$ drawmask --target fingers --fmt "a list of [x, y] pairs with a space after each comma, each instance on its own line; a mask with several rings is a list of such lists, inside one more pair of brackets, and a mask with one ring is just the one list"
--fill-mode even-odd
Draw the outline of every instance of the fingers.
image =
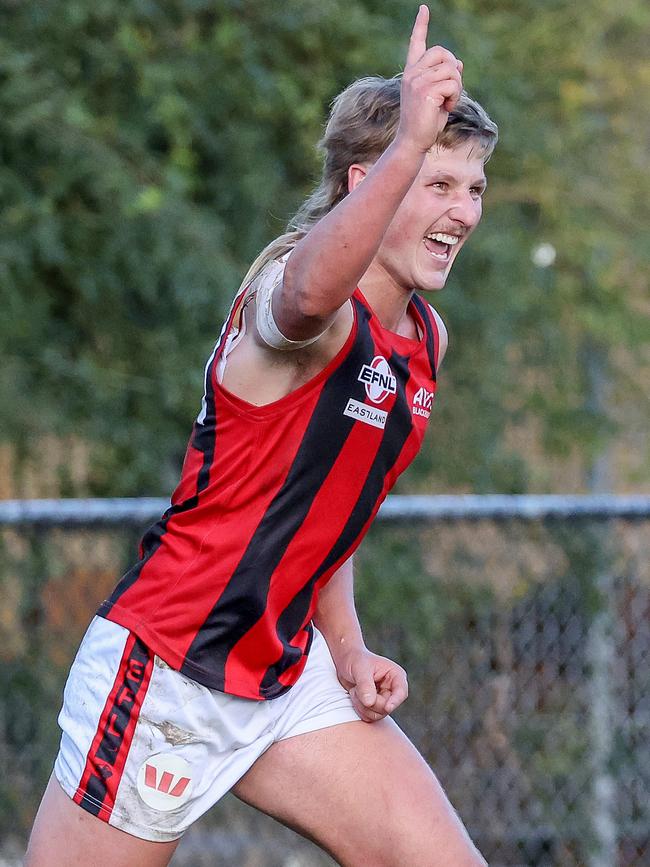
[[445, 80], [438, 85], [433, 93], [427, 95], [426, 99], [438, 108], [443, 110], [448, 113], [451, 112], [459, 100], [462, 88], [454, 80]]
[[462, 62], [458, 60], [452, 52], [443, 46], [437, 45], [423, 52], [417, 62], [405, 70], [405, 77], [409, 78], [409, 74], [416, 75], [428, 68], [434, 67], [442, 63], [448, 63], [456, 69], [462, 69]]
[[406, 61], [406, 68], [417, 63], [426, 51], [426, 46], [429, 18], [429, 10], [427, 6], [421, 5], [418, 11], [410, 39], [409, 44]]
[[419, 101], [423, 99], [448, 113], [454, 108], [458, 101], [462, 92], [462, 80], [457, 68], [445, 63], [424, 72], [413, 79], [410, 84], [414, 95]]
[[382, 696], [378, 695], [373, 705], [369, 707], [364, 704], [360, 699], [355, 687], [349, 693], [355, 710], [358, 715], [363, 721], [371, 723], [383, 718], [388, 714], [385, 708], [385, 700]]
[[429, 9], [425, 6], [421, 6], [416, 19], [410, 40], [404, 72], [415, 66], [432, 66], [447, 60], [456, 64], [462, 72], [463, 63], [455, 57], [452, 52], [440, 45], [427, 49], [426, 45], [429, 17]]
[[403, 87], [413, 88], [414, 92], [430, 89], [434, 85], [439, 85], [434, 88], [433, 101], [438, 106], [444, 106], [446, 111], [450, 111], [455, 105], [462, 91], [462, 76], [463, 64], [449, 51], [443, 47], [437, 46], [427, 50], [416, 64], [404, 72], [403, 81]]
[[355, 685], [354, 690], [357, 697], [360, 702], [364, 707], [369, 708], [373, 706], [377, 700], [377, 688], [375, 683], [373, 667], [369, 664], [357, 667], [353, 672]]
[[408, 684], [406, 672], [399, 666], [392, 662], [391, 666], [375, 684], [375, 697], [373, 703], [368, 703], [369, 695], [367, 691], [367, 684], [358, 684], [349, 691], [355, 709], [361, 719], [367, 722], [374, 722], [392, 713], [408, 697]]
[[339, 681], [349, 694], [356, 712], [361, 719], [367, 722], [374, 722], [388, 715], [404, 701], [408, 694], [408, 687], [406, 673], [397, 663], [366, 651], [353, 654], [336, 667]]
[[426, 68], [420, 73], [412, 78], [413, 85], [417, 88], [422, 87], [426, 88], [436, 83], [447, 80], [454, 81], [457, 85], [459, 89], [462, 89], [462, 76], [456, 64], [448, 61], [444, 61], [430, 68]]
[[[385, 713], [390, 714], [405, 701], [408, 696], [408, 682], [406, 673], [403, 669], [399, 668], [390, 674], [390, 681], [386, 689]], [[384, 694], [384, 690], [382, 686], [379, 693]]]
[[448, 120], [449, 112], [455, 108], [462, 92], [462, 78], [463, 64], [448, 50], [440, 45], [427, 49], [426, 45], [430, 16], [428, 7], [421, 5], [418, 11], [410, 39], [406, 62], [402, 77], [400, 105], [400, 123], [397, 138], [400, 142], [407, 142], [421, 153], [426, 153], [435, 142]]

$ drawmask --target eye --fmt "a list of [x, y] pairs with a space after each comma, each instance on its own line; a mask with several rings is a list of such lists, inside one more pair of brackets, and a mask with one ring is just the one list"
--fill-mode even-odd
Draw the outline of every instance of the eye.
[[431, 184], [432, 187], [437, 189], [441, 191], [447, 191], [449, 187], [449, 183], [445, 181], [436, 181]]
[[485, 188], [481, 186], [475, 186], [470, 188], [470, 193], [472, 197], [476, 199], [480, 199], [483, 195], [485, 191]]

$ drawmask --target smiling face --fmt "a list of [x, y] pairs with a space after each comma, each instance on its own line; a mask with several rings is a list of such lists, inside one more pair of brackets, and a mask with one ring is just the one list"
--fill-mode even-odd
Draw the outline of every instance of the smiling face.
[[484, 157], [473, 140], [452, 149], [434, 148], [428, 153], [418, 175], [394, 216], [374, 260], [373, 267], [382, 269], [393, 283], [409, 291], [434, 291], [443, 287], [455, 258], [480, 219], [482, 211], [482, 195], [485, 189]]

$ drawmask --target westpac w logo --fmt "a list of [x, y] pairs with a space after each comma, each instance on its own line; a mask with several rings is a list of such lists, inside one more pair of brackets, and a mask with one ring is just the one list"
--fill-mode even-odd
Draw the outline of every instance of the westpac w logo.
[[158, 780], [156, 767], [151, 764], [145, 764], [145, 786], [177, 798], [182, 795], [190, 781], [190, 777], [176, 777], [171, 773], [164, 770]]
[[138, 792], [141, 798], [148, 806], [160, 811], [168, 811], [176, 808], [188, 800], [191, 793], [191, 768], [187, 761], [181, 757], [172, 753], [162, 753], [150, 757], [143, 764], [138, 772], [137, 785]]

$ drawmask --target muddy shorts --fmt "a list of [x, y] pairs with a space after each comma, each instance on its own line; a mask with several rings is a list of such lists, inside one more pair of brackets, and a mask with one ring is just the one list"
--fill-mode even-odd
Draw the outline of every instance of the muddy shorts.
[[154, 841], [173, 841], [225, 794], [274, 742], [358, 718], [347, 693], [339, 684], [329, 650], [323, 637], [315, 630], [308, 661], [298, 683], [282, 696], [263, 702], [231, 696], [205, 687], [169, 667], [126, 628], [96, 616], [85, 635], [67, 680], [59, 721], [63, 734], [53, 773], [64, 790], [78, 805], [112, 825], [139, 838]]

